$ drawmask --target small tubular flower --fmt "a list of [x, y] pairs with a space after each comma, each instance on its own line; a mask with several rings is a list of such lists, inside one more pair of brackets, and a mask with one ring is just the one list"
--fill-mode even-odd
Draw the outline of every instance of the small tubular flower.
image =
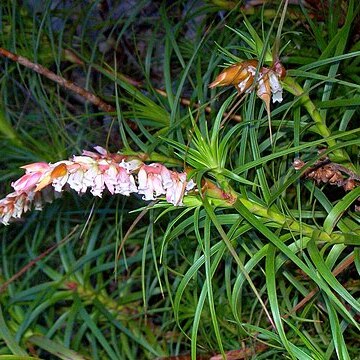
[[53, 169], [51, 173], [50, 177], [52, 181], [52, 185], [56, 191], [60, 193], [67, 182], [68, 182], [69, 178], [69, 172], [68, 168], [65, 163], [57, 163], [55, 167]]
[[16, 181], [11, 184], [15, 191], [19, 192], [20, 191], [26, 192], [32, 189], [34, 186], [39, 180], [42, 175], [39, 171], [34, 173], [29, 173], [25, 175]]
[[154, 164], [146, 165], [144, 164], [140, 169], [138, 173], [138, 183], [139, 181], [138, 189], [138, 193], [144, 195], [143, 200], [153, 200], [157, 197], [166, 193], [166, 192], [163, 186], [163, 180], [161, 174], [163, 165], [155, 163]]
[[283, 90], [281, 84], [280, 84], [278, 76], [274, 71], [270, 70], [268, 76], [270, 86], [272, 95], [272, 101], [273, 103], [277, 101], [277, 102], [281, 103], [283, 99], [282, 96], [282, 92]]
[[166, 197], [167, 201], [175, 205], [182, 205], [182, 199], [184, 195], [186, 188], [186, 174], [183, 173], [179, 174], [175, 172], [172, 172], [171, 175], [172, 182], [170, 186], [167, 188]]
[[185, 173], [178, 173], [171, 170], [171, 183], [168, 183], [168, 186], [166, 186], [166, 200], [176, 206], [183, 205], [182, 201], [184, 196], [187, 192], [191, 190], [195, 187], [195, 183], [191, 180], [187, 182]]
[[135, 181], [134, 176], [126, 171], [123, 167], [119, 166], [118, 172], [117, 175], [117, 181], [114, 187], [114, 193], [117, 193], [123, 195], [128, 196], [132, 193], [136, 193], [138, 190]]

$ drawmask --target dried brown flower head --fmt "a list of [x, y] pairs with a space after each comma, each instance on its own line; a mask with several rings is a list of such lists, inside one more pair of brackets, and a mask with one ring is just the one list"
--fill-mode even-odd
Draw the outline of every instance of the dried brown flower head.
[[[327, 183], [341, 187], [343, 187], [345, 191], [349, 191], [353, 189], [360, 184], [360, 177], [356, 174], [339, 164], [331, 162], [327, 156], [322, 159], [318, 160], [315, 164], [304, 171], [303, 176], [304, 178], [313, 180], [318, 184], [322, 183], [326, 184]], [[307, 164], [300, 159], [296, 158], [292, 164], [295, 170], [299, 171]]]

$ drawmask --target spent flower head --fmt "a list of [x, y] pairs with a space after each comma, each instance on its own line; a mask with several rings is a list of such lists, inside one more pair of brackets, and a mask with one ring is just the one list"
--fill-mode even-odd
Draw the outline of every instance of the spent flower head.
[[[223, 86], [234, 85], [239, 94], [251, 91], [252, 89], [256, 90], [258, 96], [268, 105], [271, 95], [273, 102], [282, 102], [282, 87], [280, 82], [286, 75], [286, 71], [282, 64], [278, 61], [270, 68], [264, 66], [258, 69], [259, 63], [256, 59], [246, 60], [232, 65], [224, 69], [209, 86], [210, 89], [219, 86]], [[257, 76], [256, 74], [257, 68], [258, 70]]]

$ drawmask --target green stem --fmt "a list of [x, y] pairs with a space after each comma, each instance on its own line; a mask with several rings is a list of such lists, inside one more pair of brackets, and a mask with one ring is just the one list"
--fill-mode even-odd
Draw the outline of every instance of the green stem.
[[[312, 238], [316, 233], [316, 239], [319, 241], [331, 243], [339, 243], [349, 245], [360, 245], [360, 230], [349, 234], [333, 232], [330, 234], [320, 230], [316, 227], [300, 222], [295, 219], [268, 208], [241, 196], [233, 190], [227, 184], [226, 190], [214, 189], [207, 191], [208, 200], [216, 207], [232, 207], [233, 209], [236, 201], [240, 202], [253, 214], [262, 218], [267, 222], [272, 223], [276, 226], [303, 236]], [[194, 201], [190, 204], [194, 207]], [[221, 185], [224, 185], [223, 180]]]
[[[317, 232], [317, 240], [320, 241], [335, 243], [347, 243], [349, 240], [347, 235], [342, 233], [333, 233], [329, 234], [324, 231], [319, 231], [319, 229], [309, 225], [300, 222], [294, 219], [277, 212], [271, 209], [266, 208], [247, 199], [245, 199], [239, 196], [237, 200], [243, 204], [250, 212], [254, 214], [277, 224], [284, 228], [284, 230], [288, 230], [302, 235], [308, 237], [312, 237], [315, 231]], [[357, 241], [358, 246], [360, 241]]]
[[[316, 108], [314, 104], [308, 95], [304, 90], [293, 78], [288, 76], [283, 81], [284, 88], [289, 92], [294, 95], [299, 97], [300, 104], [307, 110], [310, 116], [315, 123], [315, 125], [319, 133], [326, 141], [329, 147], [336, 146], [336, 141], [333, 139], [329, 139], [331, 133], [320, 113]], [[353, 165], [350, 160], [348, 154], [342, 149], [338, 149], [333, 151], [335, 157], [337, 162], [346, 163], [349, 167], [353, 169]]]

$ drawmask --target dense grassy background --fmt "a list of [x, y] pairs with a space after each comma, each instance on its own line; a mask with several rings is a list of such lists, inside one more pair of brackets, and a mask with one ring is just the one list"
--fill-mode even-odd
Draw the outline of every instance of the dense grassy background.
[[[0, 193], [3, 198], [11, 189], [9, 184], [23, 173], [18, 166], [37, 161], [57, 162], [98, 144], [114, 152], [141, 152], [179, 170], [188, 165], [199, 188], [210, 180], [232, 198], [223, 199], [217, 191], [189, 195], [185, 207], [176, 208], [161, 202], [146, 208], [140, 197], [105, 196], [101, 199], [68, 193], [42, 210], [0, 229], [1, 248], [0, 284], [19, 274], [0, 295], [0, 359], [152, 359], [177, 355], [218, 359], [227, 353], [228, 359], [359, 359], [359, 311], [360, 231], [358, 205], [359, 155], [360, 51], [359, 6], [356, 1], [308, 1], [306, 5], [292, 4], [287, 10], [280, 38], [280, 3], [213, 1], [3, 1], [0, 6], [0, 46], [41, 65], [101, 97], [117, 110], [108, 114], [53, 82], [10, 60], [0, 58]], [[284, 82], [284, 102], [272, 106], [271, 118], [274, 141], [271, 145], [265, 108], [254, 92], [238, 97], [234, 88], [207, 89], [223, 65], [251, 57], [268, 61], [279, 36], [282, 62], [289, 72]], [[326, 154], [331, 162], [354, 172], [355, 186], [347, 192], [341, 187], [307, 179], [291, 165], [298, 156], [311, 166]], [[58, 242], [58, 248], [40, 260], [30, 262]], [[224, 111], [241, 116], [241, 121], [224, 115]]]

